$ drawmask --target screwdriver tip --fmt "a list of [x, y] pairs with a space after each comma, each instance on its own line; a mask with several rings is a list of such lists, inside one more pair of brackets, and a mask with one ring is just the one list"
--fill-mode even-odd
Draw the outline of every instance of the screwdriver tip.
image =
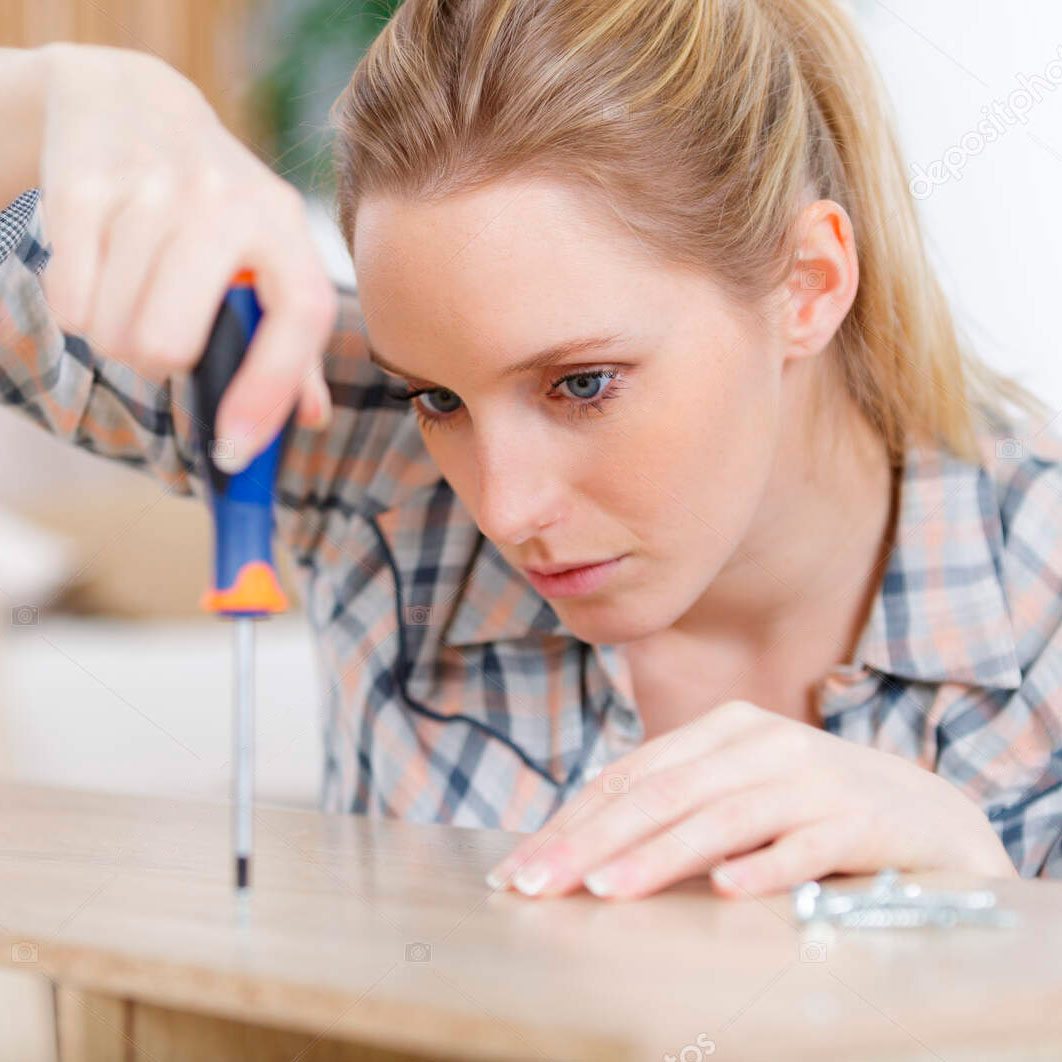
[[236, 857], [236, 881], [237, 889], [242, 892], [246, 892], [249, 888], [249, 857], [241, 855]]

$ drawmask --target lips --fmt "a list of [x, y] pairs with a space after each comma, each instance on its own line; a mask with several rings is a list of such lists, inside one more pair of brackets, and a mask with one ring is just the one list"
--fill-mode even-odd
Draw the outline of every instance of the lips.
[[623, 563], [627, 554], [601, 561], [591, 562], [563, 570], [557, 571], [558, 565], [552, 566], [554, 570], [551, 574], [542, 574], [540, 570], [528, 568], [523, 569], [529, 582], [544, 597], [548, 599], [567, 598], [591, 594], [602, 588], [613, 576], [616, 571]]
[[534, 574], [547, 576], [553, 575], [583, 567], [587, 567], [606, 562], [614, 558], [609, 557], [601, 560], [596, 560], [540, 567], [533, 567], [525, 566], [525, 570]]

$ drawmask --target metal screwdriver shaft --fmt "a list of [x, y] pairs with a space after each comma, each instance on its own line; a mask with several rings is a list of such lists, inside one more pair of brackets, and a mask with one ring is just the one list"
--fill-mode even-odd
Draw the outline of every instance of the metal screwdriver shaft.
[[250, 887], [250, 865], [253, 837], [254, 757], [254, 618], [239, 617], [234, 620], [234, 661], [235, 665], [234, 700], [234, 715], [233, 834], [235, 841], [235, 877], [238, 893], [245, 896]]

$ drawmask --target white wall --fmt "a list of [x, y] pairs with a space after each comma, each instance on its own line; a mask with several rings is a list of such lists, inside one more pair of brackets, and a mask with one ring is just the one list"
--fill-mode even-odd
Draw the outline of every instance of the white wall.
[[[34, 626], [7, 628], [0, 639], [0, 778], [31, 783], [214, 800], [229, 800], [232, 785], [233, 649], [231, 624], [211, 616], [200, 620], [123, 620], [51, 615]], [[255, 770], [256, 804], [317, 807], [322, 769], [319, 683], [307, 618], [300, 611], [256, 623]]]
[[[856, 8], [893, 99], [907, 160], [928, 170], [932, 162], [949, 159], [952, 173], [919, 202], [932, 256], [957, 316], [984, 358], [1029, 385], [1056, 410], [1062, 411], [1062, 361], [1057, 314], [1062, 276], [1062, 7], [1058, 0], [1019, 0], [1005, 5], [993, 0], [854, 0]], [[967, 141], [967, 148], [954, 151], [998, 103], [1002, 133], [994, 143]], [[1035, 74], [1046, 80], [1036, 100]]]

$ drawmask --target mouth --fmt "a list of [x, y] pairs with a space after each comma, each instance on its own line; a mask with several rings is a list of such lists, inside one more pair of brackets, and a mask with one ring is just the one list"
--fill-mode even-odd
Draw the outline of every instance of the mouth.
[[588, 594], [600, 588], [612, 575], [628, 554], [624, 554], [613, 558], [568, 566], [556, 565], [540, 569], [526, 567], [522, 569], [533, 586], [544, 598], [558, 598]]
[[546, 566], [525, 567], [524, 570], [531, 574], [542, 576], [550, 576], [586, 567], [592, 567], [601, 563], [606, 563], [610, 560], [616, 558], [605, 558], [604, 560], [598, 561], [586, 561]]

